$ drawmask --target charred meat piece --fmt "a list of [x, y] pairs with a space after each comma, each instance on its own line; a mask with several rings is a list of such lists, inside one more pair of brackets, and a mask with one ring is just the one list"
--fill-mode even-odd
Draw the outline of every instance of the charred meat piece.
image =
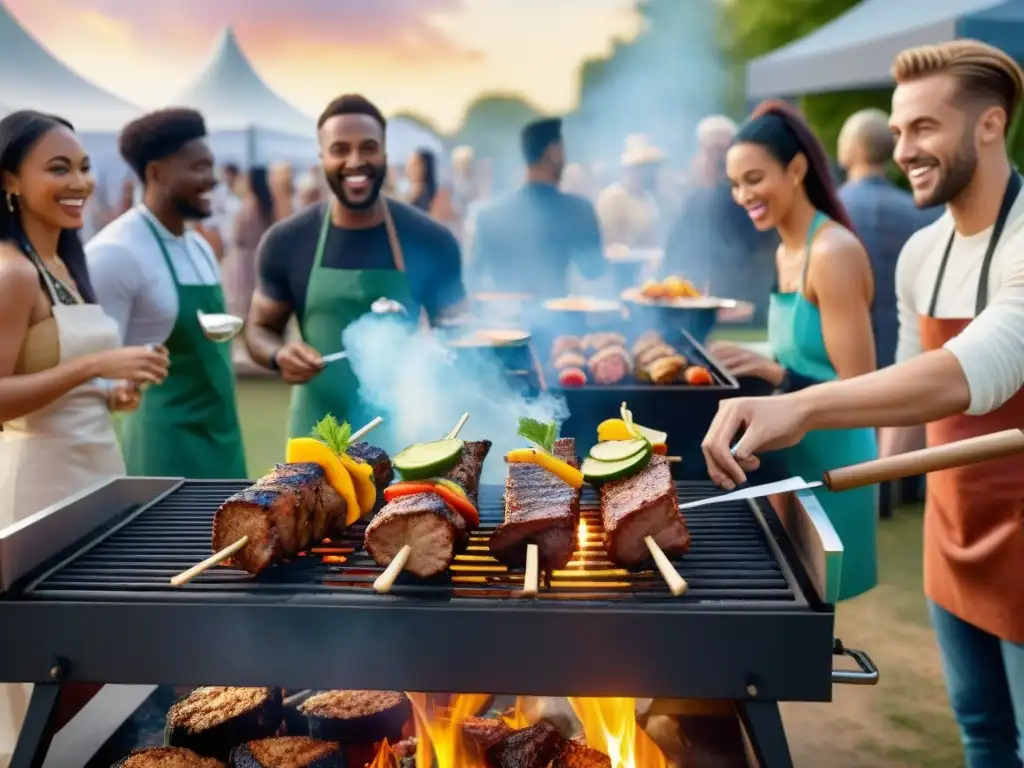
[[563, 751], [565, 739], [553, 725], [543, 719], [530, 727], [516, 731], [490, 748], [486, 752], [486, 763], [491, 768], [544, 768]]
[[412, 715], [411, 703], [403, 693], [390, 691], [330, 690], [316, 694], [305, 701], [298, 709], [308, 718], [310, 735], [315, 738], [328, 740], [344, 745], [372, 744], [386, 739], [393, 744], [401, 740], [403, 727]]
[[632, 346], [630, 351], [635, 358], [640, 356], [645, 350], [655, 345], [665, 344], [663, 336], [657, 331], [650, 330], [645, 332], [638, 337]]
[[464, 745], [474, 761], [479, 763], [484, 761], [487, 750], [513, 733], [513, 729], [501, 720], [478, 717], [468, 717], [459, 724]]
[[226, 761], [232, 748], [240, 743], [274, 736], [281, 724], [283, 715], [281, 693], [277, 688], [200, 687], [177, 702], [168, 711], [165, 730], [165, 745], [189, 749], [201, 755]]
[[606, 549], [612, 559], [621, 564], [632, 565], [646, 560], [650, 555], [644, 540], [649, 534], [667, 555], [680, 554], [688, 549], [691, 538], [684, 518], [678, 508], [677, 496], [668, 461], [664, 456], [655, 455], [644, 469], [635, 475], [600, 486], [601, 511], [606, 538]]
[[[425, 579], [445, 571], [457, 555], [469, 542], [469, 528], [462, 516], [452, 510], [435, 493], [426, 493], [398, 498], [387, 504], [367, 527], [364, 540], [364, 547], [377, 564], [386, 567], [407, 543], [413, 548], [404, 570]], [[471, 441], [465, 443], [458, 463], [443, 476], [460, 484], [475, 506], [483, 463], [491, 447], [491, 441]]]
[[469, 530], [465, 521], [459, 514], [450, 509], [440, 497], [431, 492], [397, 498], [386, 505], [367, 527], [364, 540], [365, 549], [379, 566], [386, 567], [406, 544], [412, 545], [412, 550], [404, 570], [423, 578], [428, 578], [444, 571], [468, 543]]
[[[489, 548], [495, 558], [511, 568], [525, 566], [527, 544], [538, 545], [540, 570], [550, 571], [564, 568], [576, 550], [580, 492], [538, 465], [513, 463], [508, 466], [505, 495], [505, 520], [490, 536]], [[563, 437], [554, 444], [554, 455], [578, 468], [579, 462], [575, 452], [575, 439]]]
[[384, 450], [365, 442], [361, 442], [348, 447], [347, 452], [351, 457], [369, 464], [373, 467], [373, 474], [377, 492], [376, 500], [372, 512], [364, 517], [370, 517], [381, 509], [384, 505], [383, 489], [395, 480], [395, 474], [390, 457]]
[[640, 353], [636, 357], [636, 365], [640, 368], [647, 368], [654, 362], [661, 358], [679, 355], [677, 351], [669, 345], [664, 343], [659, 343], [647, 347]]
[[562, 752], [557, 756], [552, 764], [552, 768], [611, 768], [611, 761], [610, 757], [577, 741], [571, 740], [566, 742]]
[[662, 385], [670, 384], [679, 379], [686, 364], [686, 360], [682, 356], [676, 355], [659, 358], [649, 365], [646, 370], [647, 377], [655, 384]]
[[313, 463], [279, 464], [270, 474], [255, 484], [226, 500], [215, 513], [213, 525], [212, 549], [218, 551], [232, 544], [243, 536], [249, 536], [244, 548], [232, 560], [251, 574], [258, 574], [278, 560], [292, 556], [343, 527], [346, 505], [339, 495], [328, 485], [322, 468]]
[[153, 747], [133, 751], [129, 756], [116, 763], [112, 768], [225, 768], [225, 764], [213, 758], [203, 757], [188, 749], [176, 747]]
[[593, 379], [597, 384], [608, 385], [617, 384], [629, 375], [633, 369], [633, 364], [628, 352], [622, 347], [614, 346], [602, 350], [593, 355], [588, 362], [588, 367]]
[[460, 484], [475, 505], [476, 504], [483, 464], [493, 444], [488, 440], [465, 442], [458, 462], [449, 471], [445, 473], [444, 477]]
[[236, 747], [232, 750], [228, 768], [344, 768], [345, 764], [344, 755], [338, 743], [323, 741], [304, 736], [287, 736], [251, 741]]

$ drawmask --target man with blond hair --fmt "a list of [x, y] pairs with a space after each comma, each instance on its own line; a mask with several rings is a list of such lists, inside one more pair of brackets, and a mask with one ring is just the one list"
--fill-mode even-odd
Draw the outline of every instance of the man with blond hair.
[[[977, 41], [960, 40], [905, 50], [895, 60], [893, 72], [896, 82], [890, 126], [896, 139], [895, 160], [909, 178], [915, 202], [921, 208], [944, 204], [947, 211], [938, 221], [913, 235], [902, 251], [896, 275], [900, 328], [896, 365], [862, 376], [768, 399], [746, 398], [723, 401], [702, 446], [712, 478], [725, 487], [735, 487], [757, 463], [754, 453], [796, 443], [809, 430], [925, 424], [929, 447], [1024, 426], [1024, 199], [1021, 178], [1009, 159], [1006, 138], [1024, 92], [1024, 74], [1009, 54]], [[1022, 766], [1019, 749], [1024, 731], [1024, 457], [1015, 456], [929, 475], [925, 520], [924, 565], [925, 590], [942, 657], [952, 707], [960, 729], [968, 768]], [[745, 433], [730, 451], [741, 427]]]

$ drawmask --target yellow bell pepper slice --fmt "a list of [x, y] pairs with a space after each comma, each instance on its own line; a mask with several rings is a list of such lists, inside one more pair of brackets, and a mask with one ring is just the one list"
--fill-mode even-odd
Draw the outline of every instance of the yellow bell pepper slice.
[[624, 420], [620, 418], [612, 418], [601, 422], [598, 427], [598, 441], [602, 442], [628, 440], [636, 439], [636, 437], [628, 428]]
[[328, 484], [346, 501], [346, 525], [351, 525], [360, 519], [362, 515], [352, 478], [339, 455], [326, 444], [312, 437], [291, 438], [287, 443], [286, 456], [286, 463], [315, 463], [323, 468]]
[[377, 491], [372, 466], [356, 459], [347, 454], [338, 454], [341, 461], [351, 478], [361, 514], [364, 515], [371, 511], [376, 501]]
[[538, 450], [528, 448], [512, 450], [506, 456], [508, 463], [528, 463], [535, 464], [561, 479], [571, 487], [575, 489], [581, 488], [584, 482], [584, 477], [582, 473], [570, 464], [556, 457]]

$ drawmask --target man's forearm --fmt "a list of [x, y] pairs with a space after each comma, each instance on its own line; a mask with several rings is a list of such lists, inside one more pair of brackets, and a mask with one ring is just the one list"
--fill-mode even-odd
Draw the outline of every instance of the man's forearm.
[[862, 376], [816, 386], [787, 396], [807, 412], [808, 428], [812, 430], [919, 425], [966, 411], [970, 403], [970, 392], [967, 380], [955, 356], [947, 350], [935, 350], [921, 355], [907, 362], [888, 367]]
[[271, 369], [273, 356], [284, 345], [284, 332], [258, 325], [251, 325], [246, 328], [245, 337], [246, 346], [253, 362], [265, 368]]

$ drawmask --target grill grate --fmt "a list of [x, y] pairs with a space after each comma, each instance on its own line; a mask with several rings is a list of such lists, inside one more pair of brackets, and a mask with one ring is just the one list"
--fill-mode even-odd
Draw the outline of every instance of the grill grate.
[[[302, 594], [342, 599], [347, 595], [372, 595], [372, 583], [382, 570], [362, 549], [363, 523], [352, 527], [344, 537], [313, 548], [290, 562], [270, 569], [257, 579], [235, 568], [220, 566], [209, 570], [184, 587], [170, 587], [169, 578], [209, 556], [212, 517], [220, 502], [245, 487], [245, 483], [189, 481], [147, 506], [32, 583], [24, 592], [27, 599], [52, 600], [108, 599], [150, 601], [154, 599], [251, 598], [279, 599]], [[578, 549], [567, 568], [548, 575], [538, 600], [616, 601], [625, 599], [642, 603], [682, 602], [696, 607], [795, 609], [807, 607], [759, 512], [745, 502], [720, 504], [686, 511], [693, 542], [689, 553], [672, 561], [691, 587], [681, 599], [670, 596], [659, 574], [651, 568], [622, 569], [609, 560], [602, 545], [603, 534], [596, 495], [588, 490], [583, 495]], [[503, 518], [502, 488], [491, 485], [480, 490], [481, 527], [474, 533], [468, 550], [457, 558], [449, 573], [426, 582], [404, 574], [396, 583], [391, 595], [447, 599], [509, 598], [522, 588], [523, 572], [510, 571], [491, 557], [486, 546], [489, 534]], [[715, 491], [706, 483], [679, 483], [679, 501], [701, 498]]]

